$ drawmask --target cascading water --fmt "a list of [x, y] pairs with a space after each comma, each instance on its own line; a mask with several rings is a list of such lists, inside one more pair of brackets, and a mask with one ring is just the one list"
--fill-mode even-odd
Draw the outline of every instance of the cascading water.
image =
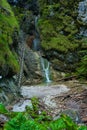
[[36, 16], [35, 17], [35, 28], [36, 32], [39, 32], [37, 24], [39, 16], [40, 15]]
[[[49, 79], [50, 75], [50, 64], [46, 59], [42, 58], [40, 52], [39, 54], [41, 58], [40, 59], [42, 68], [42, 72], [44, 77], [45, 78], [47, 83], [51, 82], [50, 77]], [[35, 17], [35, 39], [33, 41], [33, 50], [38, 51], [40, 50], [40, 43], [39, 30], [37, 24], [39, 16], [39, 15]]]
[[41, 57], [41, 62], [43, 75], [44, 76], [47, 83], [50, 83], [51, 82], [50, 77], [50, 63], [45, 59]]
[[[84, 25], [87, 24], [87, 0], [83, 0], [85, 1], [79, 2], [78, 13], [78, 19], [84, 23]], [[87, 36], [87, 30], [84, 26], [80, 28], [80, 35], [83, 36]]]
[[33, 50], [35, 51], [39, 51], [40, 46], [39, 48], [39, 46], [40, 40], [37, 38], [36, 37], [33, 41]]
[[40, 41], [39, 34], [38, 25], [37, 27], [38, 17], [40, 16], [35, 16], [35, 39], [33, 41], [33, 50], [35, 51], [39, 51], [40, 45]]

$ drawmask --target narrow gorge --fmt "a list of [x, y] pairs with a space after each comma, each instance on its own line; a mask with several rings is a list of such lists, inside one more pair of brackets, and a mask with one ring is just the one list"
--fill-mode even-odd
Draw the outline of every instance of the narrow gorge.
[[24, 0], [1, 0], [0, 5], [0, 130], [87, 130], [87, 0], [69, 0], [71, 1], [65, 0]]

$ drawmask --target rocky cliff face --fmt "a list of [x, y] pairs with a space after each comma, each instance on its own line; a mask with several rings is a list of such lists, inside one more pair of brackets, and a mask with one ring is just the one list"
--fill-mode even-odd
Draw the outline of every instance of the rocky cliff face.
[[19, 70], [19, 66], [17, 60], [17, 56], [14, 49], [13, 41], [12, 37], [14, 36], [15, 37], [14, 33], [16, 33], [17, 35], [19, 26], [17, 21], [12, 10], [10, 6], [7, 2], [6, 0], [1, 0], [0, 5], [0, 75], [2, 75], [4, 77], [9, 76], [9, 77], [13, 75], [14, 74], [16, 74]]
[[[19, 93], [18, 90], [19, 90], [18, 86], [19, 78], [20, 74], [21, 64], [20, 60], [23, 52], [22, 53], [22, 48], [23, 48], [22, 44], [24, 44], [25, 51], [24, 54], [24, 60], [22, 78], [21, 83], [23, 83], [26, 79], [28, 84], [34, 83], [38, 83], [40, 82], [42, 78], [40, 68], [40, 58], [38, 54], [32, 51], [32, 46], [34, 38], [35, 29], [34, 20], [34, 14], [30, 11], [25, 10], [29, 8], [33, 5], [31, 3], [27, 8], [25, 3], [19, 7], [19, 10], [15, 7], [14, 6], [15, 3], [11, 1], [9, 2], [11, 2], [13, 6], [13, 10], [15, 10], [15, 13], [16, 17], [15, 17], [13, 12], [10, 6], [7, 2], [6, 0], [2, 0], [0, 4], [0, 31], [1, 29], [0, 36], [0, 99], [1, 99], [0, 101], [5, 103], [6, 104], [10, 103], [16, 96], [17, 98]], [[24, 34], [20, 38], [20, 30], [22, 30]], [[18, 7], [18, 6], [20, 2], [17, 3], [17, 7]], [[24, 10], [21, 9], [24, 7]], [[18, 81], [17, 79], [18, 76]], [[17, 17], [17, 19], [15, 18]], [[19, 22], [19, 26], [18, 24]], [[13, 78], [14, 77], [16, 78]]]
[[[74, 1], [59, 1], [53, 0], [49, 1], [41, 0], [34, 1], [36, 0], [31, 1], [27, 1], [23, 2], [19, 0], [20, 1], [13, 2], [13, 0], [8, 0], [13, 7], [15, 13], [17, 17], [21, 28], [25, 34], [25, 37], [27, 37], [26, 43], [30, 49], [30, 51], [33, 49], [33, 42], [36, 36], [35, 23], [35, 17], [39, 15], [39, 19], [38, 24], [40, 38], [41, 44], [41, 50], [43, 49], [44, 56], [52, 63], [53, 68], [59, 71], [70, 72], [75, 71], [79, 62], [80, 62], [80, 59], [85, 55], [86, 51], [84, 53], [84, 51], [86, 47], [86, 37], [84, 38], [81, 34], [83, 31], [84, 33], [84, 26], [86, 26], [87, 25], [83, 23], [85, 22], [79, 17], [79, 9], [80, 7], [79, 2], [82, 0]], [[17, 45], [19, 41], [16, 41], [16, 43], [14, 38], [13, 47], [17, 51], [17, 49], [16, 45]], [[25, 62], [28, 62], [25, 66], [29, 67], [28, 66], [29, 61], [25, 57]], [[7, 64], [5, 68], [10, 72], [13, 72], [7, 68]], [[20, 52], [17, 52], [18, 53], [20, 58]], [[29, 51], [27, 51], [27, 55], [29, 55], [28, 53]], [[32, 66], [28, 70], [32, 69]], [[20, 48], [19, 51], [21, 51]]]
[[[39, 0], [40, 8], [40, 12], [41, 16], [38, 24], [40, 28], [41, 44], [43, 51], [45, 55], [50, 61], [55, 69], [60, 71], [71, 72], [76, 70], [77, 66], [84, 54], [82, 51], [83, 50], [84, 38], [81, 34], [81, 28], [83, 28], [84, 24], [84, 23], [81, 18], [78, 18], [79, 14], [79, 3], [81, 0], [76, 1], [70, 0], [72, 1], [65, 0], [59, 1], [53, 0], [51, 1]], [[86, 25], [85, 26], [86, 28]]]
[[[15, 50], [15, 49], [17, 45], [17, 43], [16, 42], [14, 43], [14, 40], [17, 41], [16, 40], [18, 39], [15, 39], [15, 37], [18, 38], [18, 36], [17, 36], [19, 31], [17, 30], [19, 30], [19, 26], [15, 16], [14, 15], [13, 11], [12, 11], [11, 7], [7, 2], [6, 0], [1, 0], [0, 3], [0, 102], [4, 102], [5, 104], [10, 103], [10, 101], [14, 100], [15, 96], [16, 98], [18, 94], [17, 86], [16, 86], [13, 78], [11, 77], [14, 75], [19, 72], [19, 64], [17, 60], [18, 59], [17, 54]], [[14, 39], [13, 41], [13, 36], [14, 38]]]
[[[27, 80], [26, 84], [34, 84], [41, 82], [43, 77], [41, 72], [40, 55], [41, 55], [50, 61], [51, 65], [55, 70], [65, 72], [70, 72], [68, 73], [75, 71], [79, 63], [81, 62], [80, 67], [78, 71], [81, 74], [86, 77], [87, 73], [86, 69], [87, 63], [87, 32], [86, 25], [87, 27], [86, 16], [86, 1], [76, 0], [78, 1], [72, 0], [71, 1], [65, 0], [58, 0], [60, 1], [52, 0], [47, 1], [45, 0], [29, 0], [24, 1], [20, 0], [18, 1], [8, 0], [12, 6], [13, 10], [13, 12], [10, 6], [7, 2], [6, 0], [2, 0], [0, 4], [0, 39], [1, 43], [0, 44], [0, 76], [4, 77], [0, 80], [0, 96], [3, 102], [5, 97], [8, 101], [7, 97], [4, 94], [6, 89], [4, 88], [8, 88], [9, 93], [11, 93], [11, 91], [14, 91], [14, 93], [17, 93], [17, 86], [16, 84], [16, 89], [12, 84], [14, 90], [10, 91], [9, 88], [10, 85], [9, 80], [15, 84], [15, 81], [19, 82], [20, 75], [22, 76], [21, 83], [22, 83], [26, 81]], [[40, 45], [36, 48], [35, 49], [34, 43], [38, 41]], [[20, 74], [21, 64], [21, 58], [23, 62], [23, 64], [22, 73]], [[10, 78], [14, 76], [18, 75], [18, 81]], [[53, 69], [52, 69], [55, 79], [59, 75], [55, 75]], [[20, 33], [22, 29], [23, 34], [21, 38], [20, 37]], [[24, 49], [24, 57], [23, 59], [22, 59], [22, 52]], [[3, 88], [4, 81], [5, 83], [4, 87]], [[16, 18], [14, 15], [15, 12]], [[37, 20], [39, 17], [38, 22]], [[14, 97], [13, 93], [12, 96]]]

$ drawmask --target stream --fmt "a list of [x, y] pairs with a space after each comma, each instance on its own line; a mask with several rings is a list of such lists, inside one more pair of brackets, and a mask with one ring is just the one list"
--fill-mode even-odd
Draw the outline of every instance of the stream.
[[49, 85], [45, 85], [39, 86], [41, 85], [35, 86], [22, 86], [21, 89], [21, 95], [22, 95], [24, 99], [28, 99], [26, 100], [22, 100], [18, 103], [13, 106], [13, 111], [24, 111], [26, 106], [29, 105], [27, 106], [32, 106], [30, 98], [35, 97], [37, 97], [43, 101], [44, 103], [45, 104], [49, 107], [53, 108], [56, 107], [56, 103], [51, 100], [52, 98], [61, 94], [62, 93], [68, 92], [69, 90], [66, 85], [61, 84], [59, 85], [51, 85], [47, 84]]

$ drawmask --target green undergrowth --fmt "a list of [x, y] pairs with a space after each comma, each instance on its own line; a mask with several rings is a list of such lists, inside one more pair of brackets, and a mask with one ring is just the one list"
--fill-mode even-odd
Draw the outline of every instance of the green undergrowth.
[[0, 3], [0, 68], [2, 68], [3, 69], [5, 65], [7, 66], [15, 73], [19, 71], [19, 66], [17, 61], [17, 57], [14, 51], [13, 52], [11, 47], [13, 42], [12, 36], [13, 38], [13, 34], [15, 30], [18, 32], [19, 28], [18, 22], [17, 21], [11, 8], [7, 1], [8, 0], [1, 0]]
[[31, 109], [28, 105], [26, 108], [26, 111], [24, 112], [10, 112], [7, 110], [6, 109], [3, 104], [0, 104], [0, 114], [3, 114], [8, 117], [9, 121], [6, 122], [2, 128], [2, 130], [87, 130], [87, 127], [83, 125], [82, 126], [80, 125], [81, 126], [78, 125], [74, 122], [72, 120], [69, 116], [65, 115], [65, 114], [60, 116], [60, 118], [57, 118], [59, 119], [53, 121], [51, 116], [48, 115], [47, 112], [42, 110], [41, 112], [39, 109], [39, 103], [38, 99], [34, 97], [31, 101], [32, 101], [32, 105]]

